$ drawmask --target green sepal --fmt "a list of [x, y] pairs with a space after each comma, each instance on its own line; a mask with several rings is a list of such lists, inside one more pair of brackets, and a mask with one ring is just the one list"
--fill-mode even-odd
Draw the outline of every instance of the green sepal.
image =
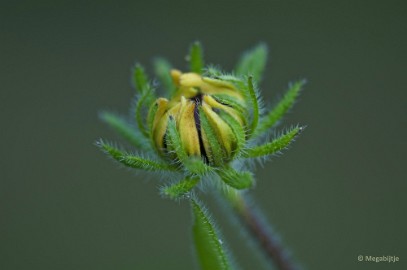
[[205, 77], [202, 78], [203, 81], [208, 83], [216, 87], [220, 88], [235, 89], [234, 84], [226, 80], [222, 80], [217, 78]]
[[288, 146], [299, 134], [304, 128], [302, 127], [296, 127], [291, 129], [290, 129], [280, 136], [276, 138], [270, 142], [263, 145], [251, 148], [246, 150], [243, 156], [246, 158], [253, 158], [258, 157], [275, 154], [276, 153], [282, 150]]
[[95, 143], [99, 147], [107, 154], [117, 161], [124, 165], [128, 167], [149, 171], [175, 171], [176, 169], [165, 164], [149, 159], [143, 158], [139, 156], [129, 154], [115, 147], [110, 144], [106, 143], [101, 140]]
[[261, 134], [274, 126], [284, 115], [293, 105], [306, 81], [302, 80], [296, 82], [292, 84], [286, 92], [283, 97], [271, 111], [261, 119], [259, 124], [253, 136], [254, 137], [261, 135]]
[[190, 48], [189, 59], [190, 71], [201, 75], [204, 67], [203, 52], [201, 44], [197, 41], [192, 44]]
[[165, 137], [167, 145], [168, 148], [175, 152], [176, 155], [180, 162], [181, 162], [185, 161], [188, 157], [188, 156], [184, 148], [178, 131], [176, 127], [176, 123], [174, 119], [170, 116], [170, 118], [167, 125], [167, 132]]
[[154, 101], [155, 99], [155, 93], [154, 95], [155, 90], [149, 84], [144, 91], [139, 95], [138, 96], [135, 106], [135, 118], [139, 129], [145, 137], [149, 137], [150, 133], [149, 128], [148, 130], [144, 122], [145, 120], [145, 116], [143, 112], [143, 109], [149, 108]]
[[223, 162], [224, 158], [226, 157], [226, 153], [224, 153], [223, 149], [220, 144], [217, 138], [217, 136], [215, 132], [209, 122], [202, 108], [200, 107], [199, 106], [200, 128], [205, 132], [208, 144], [210, 149], [206, 149], [206, 153], [209, 159], [210, 163], [216, 166], [220, 166]]
[[148, 110], [147, 121], [147, 126], [148, 130], [150, 133], [152, 132], [153, 124], [156, 113], [158, 109], [158, 105], [157, 102], [154, 102], [150, 107], [149, 112]]
[[216, 66], [212, 65], [208, 65], [204, 70], [204, 74], [202, 75], [213, 78], [217, 78], [222, 75], [222, 71]]
[[104, 111], [99, 114], [100, 119], [111, 127], [115, 131], [125, 139], [129, 141], [133, 145], [138, 148], [144, 150], [148, 150], [150, 149], [149, 145], [146, 140], [140, 132], [134, 127], [123, 117], [113, 113]]
[[143, 66], [138, 63], [136, 63], [133, 70], [133, 75], [132, 80], [133, 78], [133, 84], [136, 89], [141, 93], [143, 93], [147, 89], [149, 85], [149, 81], [144, 69]]
[[[211, 69], [215, 69], [215, 70], [207, 69], [206, 71], [208, 76], [211, 78], [215, 79], [215, 80], [223, 82], [224, 85], [228, 85], [229, 88], [232, 87], [242, 94], [246, 100], [247, 99], [250, 98], [248, 91], [248, 87], [245, 81], [242, 79], [246, 77], [247, 76], [237, 76], [233, 74], [226, 73], [222, 73], [221, 71], [216, 72], [216, 67]], [[223, 96], [221, 95], [216, 95], [219, 96]]]
[[226, 81], [230, 83], [232, 83], [236, 86], [237, 85], [239, 85], [244, 82], [241, 77], [238, 77], [232, 74], [226, 73], [224, 73], [216, 77], [220, 80]]
[[202, 176], [212, 171], [211, 167], [205, 164], [201, 157], [194, 157], [190, 156], [192, 157], [188, 157], [183, 163], [188, 172], [192, 174]]
[[158, 78], [166, 92], [168, 92], [170, 97], [173, 95], [176, 90], [176, 88], [173, 82], [171, 75], [171, 71], [172, 67], [170, 63], [165, 59], [161, 58], [156, 58], [153, 63], [154, 65], [155, 72]]
[[175, 200], [185, 198], [193, 188], [197, 185], [201, 178], [197, 176], [190, 176], [174, 184], [162, 187], [159, 192], [164, 196]]
[[248, 75], [252, 75], [255, 81], [261, 81], [262, 75], [266, 64], [268, 51], [267, 46], [262, 43], [245, 53], [243, 55], [237, 65], [235, 70], [237, 75], [244, 76]]
[[199, 175], [203, 175], [210, 171], [210, 167], [205, 164], [200, 157], [188, 156], [183, 146], [179, 133], [177, 129], [175, 120], [171, 117], [168, 122], [166, 137], [167, 146], [170, 150], [174, 151], [176, 155], [178, 160], [189, 173]]
[[198, 261], [202, 270], [225, 270], [232, 269], [231, 264], [228, 257], [218, 233], [206, 209], [201, 202], [191, 198], [191, 206], [194, 219], [193, 230], [193, 235]]
[[239, 122], [228, 113], [224, 111], [220, 111], [219, 115], [229, 126], [232, 130], [232, 131], [235, 136], [237, 143], [236, 149], [234, 153], [232, 153], [232, 157], [239, 153], [246, 141], [245, 136], [246, 138], [245, 132], [243, 128]]
[[252, 117], [252, 122], [250, 127], [250, 131], [252, 134], [257, 127], [259, 119], [259, 107], [257, 95], [254, 87], [253, 80], [252, 76], [249, 76], [248, 79], [248, 87], [250, 99], [252, 107], [253, 116]]
[[230, 167], [226, 168], [222, 168], [218, 171], [217, 172], [223, 182], [229, 186], [233, 188], [238, 189], [240, 190], [249, 188], [253, 186], [254, 182], [254, 180], [251, 173], [247, 171], [241, 172], [239, 172]]
[[248, 86], [245, 80], [242, 79], [247, 77], [246, 76], [238, 77], [235, 76], [230, 74], [225, 74], [219, 77], [220, 80], [223, 80], [233, 84], [238, 91], [242, 94], [245, 100], [249, 100], [251, 99], [250, 92], [248, 88]]
[[211, 95], [214, 99], [220, 103], [228, 106], [231, 107], [236, 110], [243, 115], [247, 115], [247, 110], [245, 104], [244, 104], [234, 97], [229, 96], [231, 95], [221, 94], [213, 94], [215, 95]]

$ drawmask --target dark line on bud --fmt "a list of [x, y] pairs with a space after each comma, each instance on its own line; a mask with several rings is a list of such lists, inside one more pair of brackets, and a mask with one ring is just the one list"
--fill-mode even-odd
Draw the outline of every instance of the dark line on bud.
[[[166, 153], [168, 153], [168, 151], [167, 146], [168, 148], [167, 140], [168, 134], [167, 136], [168, 132], [168, 127], [167, 125], [166, 130], [163, 137], [163, 147]], [[172, 121], [173, 120], [173, 116], [171, 115], [169, 115], [169, 121]]]
[[169, 150], [167, 148], [167, 136], [168, 128], [164, 134], [163, 139], [163, 147], [165, 150], [165, 151]]
[[209, 160], [203, 143], [201, 127], [199, 113], [199, 106], [201, 106], [202, 100], [202, 95], [198, 95], [192, 98], [195, 104], [194, 111], [194, 116], [195, 124], [198, 134], [199, 144], [200, 148], [201, 156], [206, 164], [209, 164]]
[[219, 115], [221, 111], [219, 108], [212, 108], [212, 109], [215, 113]]
[[232, 104], [228, 104], [218, 98], [213, 96], [214, 99], [219, 103], [223, 105], [228, 107], [233, 108], [231, 105]]

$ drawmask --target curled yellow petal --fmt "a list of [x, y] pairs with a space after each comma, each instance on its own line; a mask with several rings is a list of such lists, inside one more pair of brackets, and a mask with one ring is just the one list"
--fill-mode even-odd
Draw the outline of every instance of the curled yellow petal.
[[199, 156], [201, 155], [199, 139], [198, 132], [195, 121], [194, 112], [195, 114], [195, 103], [182, 97], [181, 100], [181, 107], [178, 114], [177, 123], [177, 128], [179, 132], [181, 141], [186, 152], [189, 156]]
[[168, 106], [171, 107], [180, 102], [182, 96], [184, 96], [186, 98], [191, 98], [195, 97], [198, 93], [198, 90], [194, 88], [190, 87], [180, 87], [175, 94], [171, 100]]
[[165, 148], [164, 145], [164, 138], [167, 128], [169, 118], [170, 114], [172, 116], [178, 115], [177, 114], [180, 108], [180, 104], [178, 104], [169, 109], [168, 108], [168, 101], [164, 99], [160, 99], [156, 102], [158, 103], [158, 107], [155, 119], [154, 118], [152, 137], [154, 144], [159, 152], [162, 153], [163, 149]]
[[235, 98], [241, 101], [245, 100], [244, 99], [242, 95], [238, 92], [234, 90], [228, 88], [214, 87], [213, 85], [206, 83], [204, 83], [200, 88], [201, 93], [204, 94], [212, 95], [221, 94], [227, 95]]
[[185, 73], [180, 76], [180, 85], [184, 87], [200, 87], [203, 83], [202, 77], [198, 74], [194, 73]]
[[236, 91], [238, 91], [234, 85], [232, 83], [216, 79], [207, 77], [202, 77], [202, 80], [206, 83], [210, 84], [215, 87], [226, 88]]
[[224, 105], [220, 103], [210, 96], [208, 95], [204, 95], [203, 98], [204, 102], [205, 102], [213, 108], [221, 109], [222, 110], [228, 113], [237, 121], [243, 126], [246, 124], [244, 120], [245, 120], [243, 116], [236, 110], [228, 106]]
[[173, 69], [170, 71], [173, 82], [175, 86], [180, 86], [180, 77], [182, 74], [182, 72], [176, 69]]
[[152, 129], [154, 130], [157, 125], [158, 121], [160, 120], [167, 110], [168, 100], [164, 98], [158, 98], [156, 101], [157, 110], [156, 111], [153, 122]]

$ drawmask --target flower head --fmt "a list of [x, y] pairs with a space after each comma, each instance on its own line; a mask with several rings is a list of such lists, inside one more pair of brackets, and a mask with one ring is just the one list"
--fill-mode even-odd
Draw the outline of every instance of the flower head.
[[[183, 158], [171, 153], [174, 146], [168, 131], [168, 125], [170, 121], [174, 121], [175, 128], [180, 138], [181, 146], [188, 157], [200, 157], [204, 163], [218, 168], [231, 161], [238, 152], [242, 142], [238, 141], [246, 138], [243, 131], [246, 127], [246, 102], [240, 90], [230, 83], [202, 76], [196, 73], [182, 73], [177, 70], [172, 70], [171, 74], [174, 84], [178, 88], [170, 100], [163, 98], [157, 99], [150, 111], [152, 120], [151, 135], [156, 151], [163, 156], [167, 156], [171, 159], [181, 159]], [[240, 135], [234, 132], [234, 126], [239, 126]]]
[[167, 171], [182, 175], [182, 181], [164, 188], [162, 193], [173, 198], [177, 198], [189, 192], [205, 176], [212, 178], [216, 176], [231, 188], [244, 189], [251, 187], [253, 183], [252, 174], [246, 165], [245, 160], [269, 156], [284, 149], [302, 129], [298, 126], [290, 129], [270, 142], [265, 142], [263, 134], [268, 132], [281, 118], [294, 102], [304, 82], [300, 81], [293, 84], [278, 104], [268, 113], [261, 115], [259, 108], [259, 94], [255, 86], [260, 79], [264, 68], [267, 51], [265, 45], [260, 45], [242, 56], [233, 74], [226, 74], [213, 67], [204, 68], [201, 48], [198, 42], [191, 46], [190, 57], [190, 72], [183, 73], [173, 68], [164, 60], [157, 60], [155, 67], [163, 87], [168, 93], [167, 97], [156, 98], [154, 89], [141, 66], [137, 65], [134, 72], [134, 82], [139, 92], [135, 104], [135, 117], [139, 130], [134, 130], [126, 120], [110, 113], [102, 113], [102, 119], [141, 149], [147, 150], [152, 149], [159, 160], [152, 157], [148, 159], [126, 153], [110, 144], [101, 141], [97, 144], [112, 157], [126, 166], [152, 171]]

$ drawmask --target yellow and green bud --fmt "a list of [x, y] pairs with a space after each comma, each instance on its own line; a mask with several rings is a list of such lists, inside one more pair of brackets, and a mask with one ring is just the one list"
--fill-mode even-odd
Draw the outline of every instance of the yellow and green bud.
[[[156, 98], [155, 88], [140, 64], [135, 65], [132, 82], [138, 91], [134, 105], [135, 121], [138, 127], [137, 131], [127, 119], [108, 112], [103, 113], [100, 118], [140, 150], [148, 151], [152, 150], [159, 154], [160, 159], [155, 159], [154, 155], [140, 156], [129, 153], [101, 140], [97, 144], [104, 151], [117, 161], [128, 167], [150, 171], [167, 171], [179, 175], [184, 180], [162, 189], [162, 193], [172, 198], [178, 198], [189, 192], [203, 178], [217, 176], [229, 187], [240, 190], [252, 187], [254, 182], [251, 172], [246, 170], [251, 166], [245, 160], [270, 156], [286, 148], [303, 129], [297, 126], [285, 131], [279, 136], [268, 142], [263, 142], [265, 136], [292, 106], [305, 82], [299, 81], [292, 84], [278, 104], [270, 111], [266, 113], [260, 110], [259, 95], [256, 86], [261, 79], [267, 53], [266, 47], [261, 44], [242, 56], [232, 74], [226, 74], [211, 66], [205, 68], [202, 50], [199, 43], [193, 43], [188, 59], [190, 72], [184, 73], [175, 69], [164, 59], [155, 60], [155, 72], [162, 86], [168, 93], [168, 98]], [[201, 75], [206, 68], [207, 75]], [[238, 158], [240, 162], [231, 162]]]
[[161, 156], [182, 160], [184, 157], [177, 156], [177, 152], [173, 151], [174, 143], [168, 133], [168, 126], [170, 121], [174, 121], [180, 140], [178, 141], [181, 145], [174, 147], [181, 147], [187, 157], [199, 157], [210, 166], [219, 167], [229, 163], [239, 151], [244, 142], [247, 122], [246, 102], [242, 92], [231, 83], [202, 76], [196, 73], [182, 73], [177, 70], [172, 70], [171, 75], [177, 90], [169, 100], [162, 98], [157, 99], [150, 110], [149, 118], [151, 122], [150, 129], [151, 139], [156, 150]]

